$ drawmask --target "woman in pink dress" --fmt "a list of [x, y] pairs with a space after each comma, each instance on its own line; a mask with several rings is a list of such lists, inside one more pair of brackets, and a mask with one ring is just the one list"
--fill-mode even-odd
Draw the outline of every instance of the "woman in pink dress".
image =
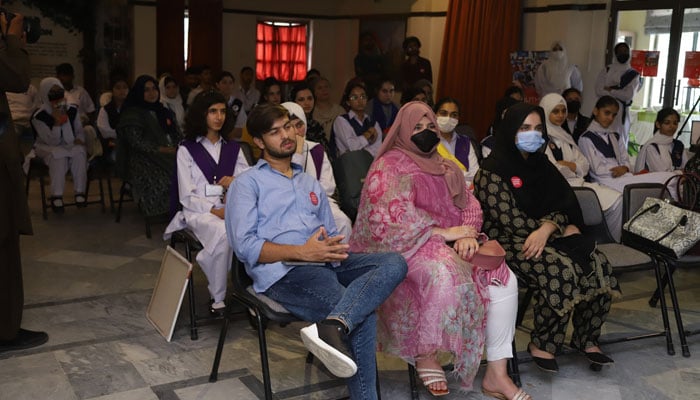
[[449, 393], [445, 376], [439, 361], [449, 357], [454, 366], [454, 372], [463, 390], [470, 390], [478, 370], [485, 344], [488, 363], [481, 390], [495, 398], [524, 400], [531, 398], [511, 382], [506, 371], [507, 358], [512, 357], [512, 342], [517, 308], [517, 280], [503, 261], [496, 269], [487, 270], [469, 262], [486, 236], [481, 232], [482, 212], [478, 200], [467, 190], [461, 170], [453, 163], [439, 156], [436, 149], [439, 142], [436, 118], [429, 106], [421, 102], [410, 102], [402, 107], [365, 180], [357, 219], [350, 242], [351, 251], [373, 252], [390, 250], [400, 252], [407, 259], [409, 270], [406, 278], [378, 310], [378, 350], [400, 357], [415, 366], [428, 391], [437, 396]]

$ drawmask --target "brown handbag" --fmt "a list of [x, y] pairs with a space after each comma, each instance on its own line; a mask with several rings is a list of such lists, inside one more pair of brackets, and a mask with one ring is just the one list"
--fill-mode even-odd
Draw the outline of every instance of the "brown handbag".
[[495, 240], [488, 240], [480, 245], [477, 251], [469, 262], [485, 270], [492, 270], [498, 268], [505, 258], [505, 251], [499, 243]]

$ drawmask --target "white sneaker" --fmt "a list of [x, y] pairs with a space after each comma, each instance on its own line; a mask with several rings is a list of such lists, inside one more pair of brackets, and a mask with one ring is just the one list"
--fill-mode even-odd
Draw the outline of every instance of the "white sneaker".
[[353, 376], [357, 371], [357, 365], [351, 358], [319, 338], [316, 324], [313, 324], [300, 330], [301, 337], [304, 344], [307, 349], [324, 364], [329, 371], [334, 375], [341, 378], [348, 378]]

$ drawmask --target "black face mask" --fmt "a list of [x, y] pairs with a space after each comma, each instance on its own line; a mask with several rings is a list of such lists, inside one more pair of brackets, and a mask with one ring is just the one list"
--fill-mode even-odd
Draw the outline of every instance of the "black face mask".
[[581, 107], [581, 102], [578, 100], [574, 100], [570, 101], [567, 101], [567, 109], [568, 113], [570, 113], [575, 114], [579, 112]]
[[620, 54], [616, 54], [616, 59], [622, 64], [626, 63], [629, 60], [630, 56], [630, 55], [626, 53], [622, 53]]
[[421, 151], [425, 153], [429, 153], [440, 141], [440, 140], [435, 132], [427, 129], [411, 136], [411, 140]]

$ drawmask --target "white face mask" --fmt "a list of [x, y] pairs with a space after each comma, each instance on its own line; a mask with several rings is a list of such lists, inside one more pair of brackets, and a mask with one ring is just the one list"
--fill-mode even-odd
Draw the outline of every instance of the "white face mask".
[[441, 132], [452, 132], [458, 124], [458, 119], [449, 117], [450, 116], [438, 116], [436, 120], [437, 120], [438, 125]]

